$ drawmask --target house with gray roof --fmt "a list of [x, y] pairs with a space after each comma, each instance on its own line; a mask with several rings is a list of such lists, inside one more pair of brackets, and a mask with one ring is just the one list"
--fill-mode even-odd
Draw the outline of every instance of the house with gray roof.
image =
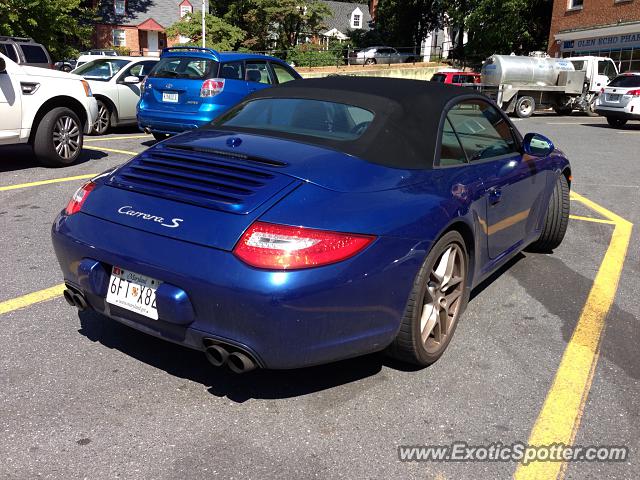
[[[163, 48], [187, 39], [168, 39], [165, 32], [166, 28], [173, 24], [188, 14], [201, 12], [202, 0], [94, 0], [93, 4], [98, 10], [100, 19], [96, 24], [94, 42], [97, 48], [123, 47], [130, 50], [132, 55], [158, 55]], [[205, 1], [205, 11], [209, 10], [209, 0]]]
[[328, 43], [331, 38], [341, 41], [349, 39], [349, 32], [355, 30], [368, 30], [372, 28], [372, 18], [370, 12], [370, 6], [366, 3], [351, 3], [335, 1], [321, 1], [326, 4], [332, 12], [332, 16], [324, 19], [325, 29], [320, 32], [321, 43]]

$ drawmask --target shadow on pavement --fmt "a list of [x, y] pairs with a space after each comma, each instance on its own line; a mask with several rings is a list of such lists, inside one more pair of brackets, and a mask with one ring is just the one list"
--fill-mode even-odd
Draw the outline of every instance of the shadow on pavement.
[[64, 171], [65, 168], [76, 166], [92, 160], [102, 159], [108, 155], [104, 152], [84, 149], [81, 154], [79, 159], [74, 163], [66, 167], [47, 167], [38, 162], [30, 146], [26, 145], [0, 146], [0, 172], [6, 172], [23, 170], [33, 168], [46, 168], [52, 170], [57, 170]]

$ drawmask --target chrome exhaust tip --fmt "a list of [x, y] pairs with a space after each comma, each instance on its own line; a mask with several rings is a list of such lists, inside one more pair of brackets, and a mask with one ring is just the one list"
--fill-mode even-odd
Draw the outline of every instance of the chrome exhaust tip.
[[207, 347], [205, 351], [205, 355], [208, 361], [213, 365], [217, 367], [223, 366], [227, 361], [229, 356], [229, 352], [225, 348], [220, 345], [212, 345]]
[[255, 369], [256, 365], [254, 361], [249, 357], [245, 354], [241, 352], [232, 352], [228, 357], [228, 365], [232, 372], [237, 373], [237, 374], [246, 373]]

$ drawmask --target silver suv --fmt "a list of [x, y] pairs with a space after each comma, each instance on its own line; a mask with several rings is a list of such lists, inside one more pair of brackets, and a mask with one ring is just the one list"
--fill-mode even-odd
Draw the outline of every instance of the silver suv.
[[20, 65], [32, 66], [46, 68], [54, 68], [50, 56], [45, 47], [30, 38], [16, 37], [0, 36], [0, 52], [16, 63]]

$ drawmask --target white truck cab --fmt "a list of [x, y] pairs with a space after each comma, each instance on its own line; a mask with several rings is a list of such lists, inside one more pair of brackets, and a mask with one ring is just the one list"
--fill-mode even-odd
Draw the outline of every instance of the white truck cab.
[[54, 70], [19, 65], [0, 53], [0, 145], [23, 144], [27, 143], [31, 145], [38, 160], [47, 166], [61, 166], [71, 164], [77, 160], [82, 150], [83, 134], [90, 133], [97, 116], [98, 110], [96, 101], [87, 82], [79, 76]]
[[570, 57], [566, 59], [572, 63], [576, 71], [581, 71], [585, 72], [585, 76], [589, 92], [599, 93], [601, 89], [607, 85], [610, 81], [618, 75], [618, 70], [614, 62], [611, 58], [590, 56], [582, 56], [578, 57]]

